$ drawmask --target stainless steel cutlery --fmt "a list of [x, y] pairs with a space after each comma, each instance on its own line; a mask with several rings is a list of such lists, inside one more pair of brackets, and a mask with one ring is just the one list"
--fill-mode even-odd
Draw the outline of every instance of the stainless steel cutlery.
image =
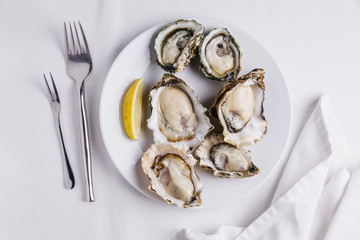
[[[87, 195], [89, 201], [94, 202], [95, 200], [93, 186], [91, 149], [86, 107], [85, 88], [85, 80], [92, 70], [92, 60], [84, 31], [80, 22], [79, 23], [71, 22], [64, 24], [65, 50], [65, 61], [67, 73], [73, 80], [75, 80], [79, 106], [79, 118], [81, 134], [82, 158], [84, 164]], [[74, 175], [70, 164], [64, 141], [60, 119], [60, 111], [61, 107], [59, 94], [52, 75], [50, 72], [50, 82], [44, 73], [45, 82], [50, 95], [51, 105], [53, 111], [57, 119], [57, 125], [60, 139], [62, 146], [62, 154], [64, 170], [65, 187], [71, 189], [74, 187], [75, 183]]]
[[81, 137], [83, 157], [88, 195], [88, 200], [91, 202], [95, 201], [94, 195], [92, 175], [92, 166], [91, 151], [87, 117], [85, 93], [85, 80], [92, 70], [92, 60], [86, 38], [82, 27], [79, 21], [77, 25], [75, 22], [69, 22], [68, 25], [64, 22], [65, 47], [66, 51], [65, 56], [66, 67], [68, 75], [75, 80], [78, 94], [80, 119]]
[[51, 107], [53, 112], [54, 112], [56, 119], [56, 123], [61, 144], [64, 173], [64, 179], [65, 187], [69, 189], [70, 189], [74, 188], [75, 182], [74, 176], [69, 160], [64, 141], [61, 125], [60, 115], [61, 107], [60, 99], [55, 82], [51, 73], [49, 73], [51, 81], [51, 85], [47, 79], [45, 74], [43, 74], [45, 82], [46, 85], [49, 92], [51, 103]]

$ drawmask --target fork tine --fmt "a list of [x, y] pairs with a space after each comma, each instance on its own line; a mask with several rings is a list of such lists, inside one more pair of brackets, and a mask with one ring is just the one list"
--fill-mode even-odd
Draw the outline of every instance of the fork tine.
[[78, 23], [79, 24], [82, 35], [82, 38], [84, 42], [86, 51], [89, 55], [90, 53], [87, 41], [85, 35], [85, 33], [84, 32], [81, 24], [79, 20]]
[[52, 101], [54, 101], [54, 98], [52, 92], [48, 83], [48, 81], [45, 75], [46, 74], [43, 74], [46, 85], [50, 95]]
[[71, 24], [71, 22], [69, 22], [70, 34], [71, 32], [70, 36], [71, 34], [72, 45], [73, 49], [72, 47], [73, 53], [75, 53], [76, 55], [77, 50], [76, 52], [76, 47], [74, 37], [73, 30]]
[[56, 85], [55, 83], [52, 75], [51, 72], [49, 73], [51, 78], [54, 91], [55, 95], [55, 100], [60, 103], [60, 100]]
[[79, 49], [78, 47], [79, 53], [83, 53], [83, 50], [81, 49], [83, 49], [81, 44], [80, 41], [77, 29], [75, 22], [73, 22], [74, 29], [76, 36], [78, 45]]
[[67, 30], [66, 24], [64, 21], [64, 29], [65, 35], [64, 33], [65, 39], [66, 54], [69, 55], [71, 53], [69, 48], [69, 44]]

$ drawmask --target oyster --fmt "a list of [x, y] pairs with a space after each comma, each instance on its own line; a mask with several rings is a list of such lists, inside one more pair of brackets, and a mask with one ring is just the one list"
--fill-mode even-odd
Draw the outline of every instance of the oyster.
[[231, 81], [236, 79], [241, 69], [241, 62], [243, 54], [241, 49], [238, 44], [226, 28], [215, 28], [206, 35], [203, 40], [199, 48], [200, 62], [200, 67], [201, 71], [205, 74], [205, 76], [211, 79], [218, 80], [226, 82]]
[[200, 206], [202, 202], [200, 196], [203, 186], [195, 170], [196, 161], [191, 154], [187, 153], [185, 149], [179, 145], [154, 143], [142, 156], [142, 168], [146, 175], [149, 177], [150, 181], [149, 189], [157, 194], [170, 204], [175, 204], [179, 207], [188, 208], [186, 207]]
[[155, 40], [155, 44], [154, 49], [155, 49], [156, 59], [158, 63], [164, 70], [169, 72], [174, 73], [182, 71], [186, 68], [189, 63], [191, 58], [195, 56], [197, 47], [198, 47], [204, 35], [204, 27], [200, 24], [193, 20], [177, 20], [177, 21], [164, 27], [158, 34]]
[[188, 149], [192, 148], [201, 142], [206, 134], [213, 128], [208, 118], [205, 114], [206, 110], [200, 103], [198, 98], [191, 87], [187, 85], [184, 81], [170, 74], [164, 74], [162, 80], [154, 86], [150, 93], [150, 106], [152, 110], [151, 116], [148, 120], [148, 127], [153, 131], [154, 141], [157, 142], [164, 143], [175, 142], [180, 143]]
[[198, 146], [194, 153], [195, 158], [200, 159], [199, 165], [204, 169], [211, 169], [214, 171], [214, 175], [223, 178], [236, 178], [249, 177], [257, 174], [260, 172], [259, 168], [254, 165], [251, 160], [251, 152], [242, 148], [238, 148], [235, 146], [224, 141], [223, 135], [214, 133], [207, 136], [205, 140]]
[[225, 141], [239, 147], [251, 145], [263, 138], [267, 130], [267, 122], [263, 114], [263, 106], [265, 86], [263, 82], [264, 74], [265, 73], [263, 69], [255, 69], [234, 82], [225, 86], [222, 91], [220, 91], [216, 98], [214, 105], [210, 109], [211, 114], [219, 120], [223, 128], [223, 133]]

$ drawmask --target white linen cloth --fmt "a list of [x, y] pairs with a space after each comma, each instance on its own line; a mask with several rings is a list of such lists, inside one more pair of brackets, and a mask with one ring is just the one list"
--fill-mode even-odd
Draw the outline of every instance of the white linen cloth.
[[300, 239], [360, 239], [360, 209], [358, 205], [360, 201], [360, 192], [358, 188], [360, 184], [360, 165], [357, 165], [351, 154], [331, 108], [329, 95], [322, 96], [305, 126], [292, 152], [284, 171], [271, 205], [264, 213], [246, 228], [223, 226], [219, 228], [217, 232], [211, 235], [191, 232], [187, 229], [183, 229], [167, 239], [170, 240], [184, 239], [191, 240], [199, 239], [206, 240], [236, 239], [241, 240], [275, 239], [279, 240]]

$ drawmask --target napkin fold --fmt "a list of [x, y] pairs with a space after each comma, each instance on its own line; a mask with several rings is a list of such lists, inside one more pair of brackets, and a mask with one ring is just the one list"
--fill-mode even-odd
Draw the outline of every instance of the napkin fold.
[[[360, 204], [360, 193], [357, 189], [360, 184], [360, 164], [354, 159], [342, 133], [340, 127], [332, 110], [328, 94], [321, 97], [296, 143], [288, 161], [270, 207], [252, 223], [246, 228], [227, 226], [222, 226], [212, 235], [191, 232], [186, 227], [167, 239], [176, 240], [180, 239], [193, 240], [197, 239], [206, 240], [225, 240], [234, 239], [238, 240], [283, 239], [346, 239], [360, 239], [360, 207], [356, 205]], [[353, 169], [352, 173], [347, 169]]]

